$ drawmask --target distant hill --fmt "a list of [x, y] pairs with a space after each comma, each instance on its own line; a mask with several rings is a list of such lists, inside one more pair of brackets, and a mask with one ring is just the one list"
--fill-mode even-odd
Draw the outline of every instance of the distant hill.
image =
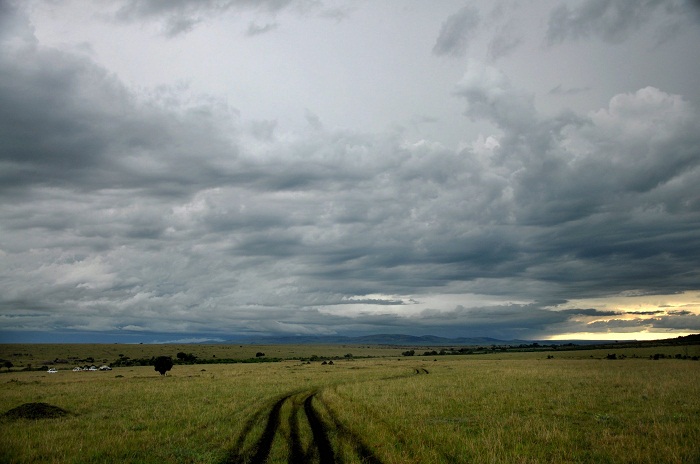
[[493, 338], [485, 337], [457, 338], [448, 338], [429, 335], [421, 336], [417, 336], [398, 334], [378, 334], [356, 337], [351, 337], [352, 343], [357, 344], [401, 345], [438, 345], [442, 346], [451, 345], [481, 345], [525, 343], [519, 340], [509, 341], [505, 341]]
[[242, 344], [265, 345], [304, 344], [333, 345], [337, 344], [354, 345], [377, 345], [415, 347], [460, 346], [513, 346], [538, 344], [543, 346], [566, 345], [613, 347], [619, 347], [625, 345], [645, 346], [668, 345], [700, 344], [700, 334], [659, 340], [641, 341], [579, 340], [504, 340], [488, 337], [469, 337], [449, 338], [430, 335], [417, 336], [402, 334], [376, 334], [360, 336], [342, 336], [338, 335], [322, 336], [303, 335], [287, 336], [270, 336], [240, 337], [219, 342], [225, 344]]
[[490, 345], [516, 345], [526, 343], [532, 343], [532, 341], [514, 340], [507, 341], [486, 337], [454, 338], [448, 338], [430, 335], [418, 336], [399, 334], [376, 334], [355, 337], [343, 336], [272, 336], [232, 340], [228, 342], [251, 344], [329, 344], [370, 345], [409, 346], [447, 346], [458, 345], [467, 346]]

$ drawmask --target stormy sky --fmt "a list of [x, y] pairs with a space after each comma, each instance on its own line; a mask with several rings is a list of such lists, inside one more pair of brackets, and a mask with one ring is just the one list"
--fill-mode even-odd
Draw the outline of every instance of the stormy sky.
[[354, 335], [388, 333], [516, 339], [640, 339], [672, 337], [700, 331], [700, 6], [692, 0], [489, 1], [145, 0], [0, 0], [0, 341], [137, 341], [224, 340], [247, 335]]

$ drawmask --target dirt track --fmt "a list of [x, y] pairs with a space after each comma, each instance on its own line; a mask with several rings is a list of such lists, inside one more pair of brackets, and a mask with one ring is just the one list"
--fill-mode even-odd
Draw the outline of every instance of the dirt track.
[[[316, 462], [324, 464], [342, 463], [342, 459], [337, 455], [336, 451], [340, 445], [348, 445], [363, 462], [371, 464], [382, 464], [381, 460], [361, 439], [359, 435], [341, 423], [331, 410], [318, 397], [319, 390], [308, 390], [288, 393], [254, 413], [246, 423], [234, 446], [222, 464], [261, 464], [267, 462], [277, 438], [287, 449], [287, 463], [298, 464]], [[305, 443], [300, 437], [300, 426], [308, 427], [311, 431], [312, 439], [310, 443]], [[264, 421], [265, 425], [262, 434], [255, 441], [251, 435], [253, 428]], [[413, 369], [412, 375], [429, 374], [426, 369]], [[392, 378], [406, 377], [403, 375]]]

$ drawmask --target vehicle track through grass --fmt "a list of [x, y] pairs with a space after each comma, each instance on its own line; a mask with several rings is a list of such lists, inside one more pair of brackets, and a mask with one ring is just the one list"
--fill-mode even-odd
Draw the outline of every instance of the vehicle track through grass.
[[303, 464], [307, 459], [306, 453], [303, 448], [300, 437], [299, 422], [298, 416], [301, 408], [301, 403], [293, 400], [292, 405], [291, 413], [289, 417], [289, 427], [290, 431], [289, 444], [289, 457], [288, 462], [294, 464]]
[[[331, 436], [336, 436], [336, 440], [348, 443], [362, 462], [373, 464], [382, 464], [381, 460], [362, 440], [360, 436], [342, 423], [332, 411], [318, 396], [320, 389], [289, 392], [272, 403], [256, 411], [246, 423], [242, 431], [236, 440], [233, 448], [221, 464], [260, 464], [268, 462], [273, 447], [275, 438], [279, 436], [286, 442], [288, 463], [295, 464], [314, 462], [325, 464], [342, 464], [342, 460], [335, 452], [340, 443], [332, 443]], [[302, 411], [305, 422], [311, 432], [312, 438], [307, 447], [301, 437], [299, 420]], [[260, 424], [265, 421], [263, 432], [252, 444], [245, 445], [252, 441], [251, 435], [256, 426]], [[416, 367], [410, 375], [424, 375], [430, 373], [425, 369]], [[321, 405], [330, 420], [324, 421], [320, 412], [315, 403]], [[387, 380], [405, 378], [407, 373], [382, 379]], [[289, 431], [283, 431], [281, 425], [284, 419], [287, 423]], [[283, 411], [288, 411], [283, 419]]]
[[335, 414], [326, 404], [322, 403], [324, 406], [331, 420], [339, 438], [341, 440], [348, 442], [352, 446], [355, 451], [356, 455], [360, 458], [363, 463], [372, 464], [382, 464], [381, 460], [361, 438], [356, 433], [340, 422], [338, 418]]
[[304, 401], [304, 410], [313, 434], [313, 442], [318, 452], [320, 462], [332, 464], [336, 462], [334, 452], [329, 439], [327, 431], [327, 427], [321, 420], [318, 413], [314, 408], [312, 403], [316, 392], [314, 392], [307, 396]]

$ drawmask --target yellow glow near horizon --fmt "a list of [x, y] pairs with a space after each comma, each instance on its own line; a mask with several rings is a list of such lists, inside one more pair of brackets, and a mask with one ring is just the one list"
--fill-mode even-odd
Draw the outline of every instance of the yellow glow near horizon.
[[687, 310], [696, 313], [700, 313], [700, 292], [693, 291], [667, 295], [619, 295], [607, 297], [571, 300], [566, 303], [557, 307], [557, 309], [584, 308], [595, 308], [599, 310], [609, 310], [622, 311], [633, 314], [640, 312], [646, 312], [660, 310], [664, 311], [683, 310]]
[[[609, 297], [571, 300], [552, 309], [556, 310], [593, 308], [599, 311], [613, 311], [620, 314], [605, 316], [593, 316], [581, 315], [575, 318], [583, 325], [619, 320], [631, 321], [636, 320], [641, 322], [637, 331], [632, 326], [628, 330], [612, 327], [608, 330], [571, 332], [549, 336], [548, 340], [608, 340], [612, 341], [637, 340], [653, 340], [685, 336], [698, 332], [682, 328], [675, 329], [661, 326], [652, 327], [653, 319], [663, 317], [675, 317], [679, 311], [687, 311], [695, 316], [700, 315], [700, 293], [696, 291], [664, 295], [636, 295], [632, 293], [617, 295]], [[650, 322], [644, 325], [645, 320]], [[593, 329], [592, 325], [588, 328]]]
[[592, 340], [615, 341], [637, 341], [654, 340], [674, 338], [681, 336], [688, 336], [696, 332], [648, 332], [644, 331], [642, 332], [586, 332], [558, 334], [545, 339], [554, 341], [561, 340]]

